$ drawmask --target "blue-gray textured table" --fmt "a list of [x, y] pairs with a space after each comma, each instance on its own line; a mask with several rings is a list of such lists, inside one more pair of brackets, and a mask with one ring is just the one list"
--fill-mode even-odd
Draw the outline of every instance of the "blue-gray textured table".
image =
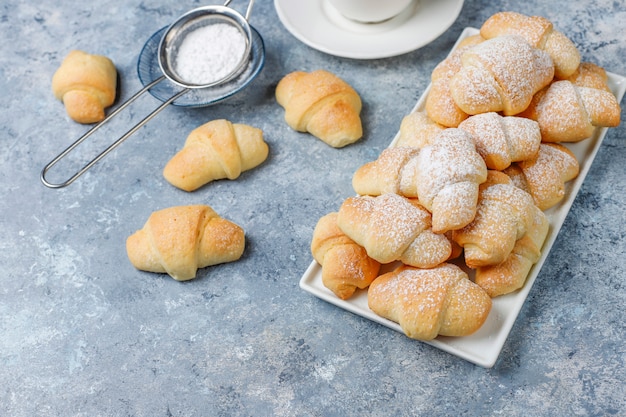
[[[316, 221], [352, 193], [351, 176], [358, 167], [374, 158], [391, 142], [400, 122], [426, 88], [432, 68], [443, 59], [465, 26], [477, 27], [490, 15], [503, 9], [543, 15], [576, 42], [584, 58], [619, 74], [626, 74], [626, 4], [607, 0], [542, 2], [467, 0], [455, 25], [429, 45], [400, 57], [362, 61], [330, 56], [300, 43], [281, 25], [271, 0], [257, 0], [251, 21], [265, 39], [267, 58], [262, 74], [246, 90], [217, 106], [199, 109], [168, 108], [70, 187], [58, 190], [46, 189], [38, 179], [42, 166], [86, 130], [69, 119], [50, 91], [50, 78], [69, 49], [81, 49], [111, 57], [119, 70], [122, 101], [140, 88], [135, 66], [143, 44], [154, 32], [200, 2], [76, 1], [41, 3], [8, 0], [0, 7], [1, 73], [0, 228], [0, 416], [222, 416], [241, 415], [312, 416], [467, 415], [554, 415], [581, 416], [626, 414], [624, 395], [626, 338], [623, 309], [625, 304], [626, 130], [623, 126], [610, 130], [548, 258], [494, 367], [487, 370], [335, 307], [301, 290], [297, 283], [311, 261], [309, 242]], [[198, 279], [181, 284], [164, 275], [138, 272], [127, 261], [124, 239], [142, 225], [152, 211], [173, 205], [205, 203], [246, 229], [247, 247], [241, 261], [201, 270]], [[287, 127], [273, 94], [277, 83], [288, 71], [326, 68], [350, 82], [362, 94], [365, 138], [339, 151]], [[266, 163], [234, 181], [217, 181], [191, 194], [175, 189], [164, 180], [160, 171], [194, 127], [217, 117], [261, 127], [271, 150]], [[148, 95], [116, 119], [115, 130], [84, 146], [83, 152], [93, 152], [148, 113], [158, 102]]]

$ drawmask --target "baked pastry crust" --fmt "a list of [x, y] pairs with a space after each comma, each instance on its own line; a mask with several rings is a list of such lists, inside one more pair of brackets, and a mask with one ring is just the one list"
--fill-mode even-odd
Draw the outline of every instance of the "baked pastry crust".
[[621, 108], [616, 98], [611, 92], [601, 89], [578, 86], [567, 80], [560, 80], [552, 83], [537, 93], [533, 98], [529, 106], [520, 116], [529, 118], [536, 121], [539, 125], [543, 142], [578, 142], [592, 136], [596, 127], [615, 127], [619, 125], [621, 116]]
[[484, 324], [492, 307], [491, 299], [483, 289], [470, 280], [465, 272], [455, 265], [446, 263], [431, 269], [419, 269], [403, 265], [391, 272], [382, 275], [372, 282], [368, 291], [368, 307], [380, 316], [398, 323], [408, 337], [420, 340], [431, 340], [438, 336], [466, 336], [472, 334]]
[[204, 124], [193, 130], [187, 138], [183, 148], [166, 164], [163, 174], [167, 181], [177, 187], [186, 191], [193, 191], [214, 180], [225, 179], [233, 180], [239, 177], [241, 173], [256, 167], [265, 161], [269, 153], [269, 148], [263, 137], [263, 130], [244, 124], [236, 124], [224, 119], [217, 119]]
[[314, 258], [322, 267], [322, 283], [341, 299], [349, 299], [357, 289], [366, 289], [378, 275], [380, 268], [380, 263], [368, 256], [364, 248], [345, 235], [337, 225], [337, 212], [332, 212], [319, 219], [314, 230], [311, 245], [311, 251]]
[[481, 155], [488, 169], [502, 170], [506, 168], [513, 162], [522, 161], [536, 157], [542, 139], [538, 123], [530, 119], [513, 116], [502, 116], [494, 112], [473, 115], [461, 123], [459, 128], [471, 134], [477, 151]]
[[549, 55], [555, 66], [555, 78], [564, 79], [572, 75], [579, 66], [581, 59], [580, 53], [572, 41], [561, 32], [555, 29], [552, 23], [546, 18], [538, 16], [527, 16], [520, 13], [507, 11], [494, 14], [484, 22], [479, 33], [486, 39], [513, 34], [521, 36], [534, 47], [544, 50]]
[[461, 68], [450, 80], [450, 92], [457, 106], [466, 113], [471, 115], [489, 112], [501, 112], [506, 116], [519, 114], [527, 108], [535, 94], [552, 81], [554, 77], [554, 66], [548, 54], [541, 50], [533, 47], [519, 35], [504, 35], [486, 40], [464, 52], [461, 57]]
[[293, 129], [300, 132], [308, 132], [333, 147], [340, 148], [355, 142], [361, 138], [363, 133], [360, 115], [362, 104], [360, 96], [347, 82], [335, 75], [325, 70], [317, 70], [309, 73], [301, 71], [292, 72], [283, 77], [277, 85], [275, 93], [277, 101], [285, 110], [285, 121]]
[[484, 161], [476, 149], [471, 136], [466, 132], [457, 128], [449, 128], [444, 130], [434, 139], [433, 143], [421, 149], [416, 158], [415, 182], [419, 202], [432, 213], [433, 232], [442, 233], [461, 228], [470, 223], [475, 216], [479, 190], [479, 185], [487, 179], [487, 169]]
[[449, 259], [452, 254], [452, 245], [446, 236], [442, 234], [436, 234], [432, 230], [430, 213], [414, 199], [409, 199], [393, 193], [388, 193], [376, 197], [366, 196], [349, 197], [342, 204], [338, 213], [337, 224], [344, 233], [357, 243], [365, 248], [369, 256], [383, 264], [399, 261], [412, 266], [423, 268], [433, 267]]
[[173, 206], [172, 207], [153, 212], [149, 217], [143, 228], [128, 237], [126, 244], [127, 252], [130, 262], [138, 269], [151, 272], [166, 273], [176, 280], [181, 281], [189, 280], [196, 277], [197, 269], [237, 260], [242, 256], [245, 246], [245, 237], [244, 230], [234, 223], [219, 216], [211, 207], [205, 205]]
[[64, 103], [66, 111], [70, 118], [79, 123], [87, 124], [102, 121], [105, 117], [105, 109], [113, 104], [116, 98], [117, 78], [117, 71], [112, 61], [107, 57], [100, 55], [93, 55], [77, 49], [69, 52], [53, 76], [52, 81], [52, 90], [55, 97]]

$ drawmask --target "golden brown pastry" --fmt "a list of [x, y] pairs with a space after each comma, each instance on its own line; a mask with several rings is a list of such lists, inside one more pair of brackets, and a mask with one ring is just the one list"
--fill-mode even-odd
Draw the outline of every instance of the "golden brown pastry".
[[401, 122], [398, 139], [394, 145], [397, 147], [409, 147], [422, 148], [431, 142], [445, 127], [437, 123], [429, 117], [425, 111], [414, 111], [404, 117]]
[[99, 122], [105, 118], [105, 109], [113, 104], [116, 96], [117, 78], [117, 72], [113, 63], [109, 58], [99, 55], [94, 55], [78, 50], [72, 50], [65, 58], [53, 76], [52, 81], [52, 89], [56, 98], [62, 101], [70, 118], [79, 123], [85, 124]]
[[407, 147], [402, 146], [389, 148], [384, 149], [376, 160], [366, 163], [358, 169], [353, 176], [352, 183], [356, 194], [376, 196], [387, 193], [394, 193], [413, 198], [417, 197], [416, 168], [417, 156], [419, 153], [419, 148]]
[[465, 39], [442, 61], [435, 67], [431, 75], [431, 83], [425, 104], [425, 110], [429, 117], [437, 123], [447, 127], [457, 127], [459, 123], [468, 117], [468, 114], [461, 109], [455, 102], [452, 97], [449, 86], [450, 79], [461, 69], [461, 57], [464, 52], [484, 40], [480, 35], [474, 35]]
[[504, 262], [497, 265], [486, 266], [477, 268], [475, 274], [474, 282], [486, 291], [491, 298], [510, 293], [517, 290], [523, 286], [532, 267], [539, 259], [541, 255], [541, 249], [547, 236], [549, 229], [549, 222], [545, 214], [537, 206], [532, 206], [533, 220], [524, 236], [516, 241], [515, 245], [511, 253]]
[[245, 237], [243, 229], [232, 222], [221, 217], [211, 208], [205, 205], [191, 205], [189, 206], [176, 206], [153, 212], [143, 227], [127, 239], [126, 246], [129, 259], [135, 268], [149, 272], [166, 273], [176, 280], [180, 281], [189, 280], [196, 277], [197, 269], [209, 266], [238, 260], [243, 253], [245, 245]]
[[464, 52], [461, 57], [461, 68], [450, 80], [450, 92], [455, 102], [464, 112], [472, 115], [489, 112], [501, 112], [505, 115], [516, 115], [527, 108], [534, 94], [550, 83], [554, 76], [554, 66], [550, 57], [543, 51], [533, 47], [519, 35], [505, 35], [486, 40]]
[[408, 199], [396, 194], [389, 193], [376, 197], [366, 196], [348, 197], [340, 207], [337, 219], [337, 224], [342, 231], [355, 242], [366, 249], [368, 255], [372, 258], [383, 264], [400, 261], [405, 264], [422, 268], [433, 267], [447, 260], [452, 253], [452, 247], [447, 237], [442, 234], [436, 234], [432, 232], [430, 213], [414, 200]]
[[463, 247], [466, 265], [473, 268], [501, 263], [510, 255], [518, 239], [525, 235], [533, 221], [533, 199], [528, 193], [513, 185], [511, 181], [507, 175], [498, 171], [490, 171], [488, 180], [480, 188], [480, 195], [475, 218], [472, 222], [462, 229], [453, 231], [453, 240]]
[[292, 72], [281, 79], [276, 88], [276, 98], [278, 102], [285, 110], [285, 120], [290, 127], [299, 132], [308, 132], [333, 147], [339, 148], [355, 142], [362, 137], [362, 126], [360, 115], [362, 104], [359, 94], [346, 82], [330, 72], [323, 70], [317, 70], [309, 73], [298, 71]]
[[368, 306], [376, 314], [399, 324], [408, 337], [420, 340], [431, 340], [438, 336], [467, 336], [478, 330], [486, 321], [492, 306], [491, 299], [484, 290], [470, 280], [465, 272], [454, 264], [443, 264], [431, 269], [419, 269], [402, 266], [391, 272], [381, 275], [370, 286], [368, 293]]
[[563, 199], [565, 195], [565, 183], [575, 178], [579, 172], [579, 164], [574, 154], [565, 146], [555, 143], [542, 143], [536, 158], [514, 164], [503, 171], [511, 178], [513, 184], [527, 192], [532, 196], [536, 206], [543, 210], [551, 208]]
[[526, 118], [511, 116], [502, 116], [497, 113], [491, 112], [472, 116], [461, 123], [459, 128], [471, 134], [478, 152], [483, 158], [488, 169], [502, 170], [509, 166], [512, 162], [525, 160], [536, 157], [541, 141], [541, 135], [538, 124], [532, 120]]
[[357, 244], [342, 232], [337, 225], [337, 212], [332, 212], [320, 218], [314, 230], [311, 245], [312, 256], [322, 266], [322, 283], [338, 297], [345, 300], [351, 297], [357, 289], [366, 289], [378, 275], [380, 267], [380, 263], [369, 257], [364, 248]]
[[562, 79], [569, 77], [575, 72], [579, 65], [581, 59], [580, 54], [574, 43], [561, 32], [555, 29], [549, 20], [539, 16], [527, 16], [519, 13], [506, 11], [494, 14], [481, 26], [480, 33], [486, 40], [499, 36], [515, 34], [521, 36], [534, 47], [541, 49], [548, 53], [554, 64], [556, 77]]
[[591, 62], [582, 62], [577, 69], [567, 80], [579, 87], [583, 87], [594, 88], [611, 92], [608, 83], [608, 75], [605, 69]]
[[211, 121], [193, 130], [189, 135], [183, 147], [166, 165], [163, 172], [164, 177], [174, 186], [187, 191], [192, 191], [214, 180], [225, 179], [236, 179], [243, 172], [259, 165], [266, 160], [269, 151], [261, 130], [257, 128], [242, 124], [235, 124], [223, 119]]
[[436, 138], [432, 144], [422, 148], [417, 156], [417, 164], [415, 180], [419, 202], [432, 213], [432, 227], [434, 232], [440, 233], [461, 228], [471, 222], [475, 215], [479, 186], [487, 178], [487, 169], [484, 161], [476, 149], [471, 136], [466, 132], [457, 128], [449, 128], [442, 131]]
[[588, 138], [592, 136], [596, 127], [614, 127], [619, 125], [621, 110], [619, 103], [612, 93], [601, 89], [582, 87], [578, 87], [569, 81], [563, 80], [554, 82], [536, 94], [527, 110], [519, 116], [527, 117], [538, 122], [541, 132], [543, 142], [577, 142]]

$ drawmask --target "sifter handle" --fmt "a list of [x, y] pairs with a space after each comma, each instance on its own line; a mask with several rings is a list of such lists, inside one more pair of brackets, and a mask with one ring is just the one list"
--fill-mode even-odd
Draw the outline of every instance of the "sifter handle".
[[41, 172], [40, 177], [43, 184], [50, 188], [61, 188], [69, 185], [74, 182], [77, 178], [83, 174], [95, 164], [113, 150], [166, 107], [187, 92], [189, 89], [184, 89], [174, 95], [154, 110], [147, 116], [93, 159], [85, 165], [71, 177], [65, 181], [60, 183], [52, 183], [46, 179], [46, 175], [50, 169], [66, 156], [85, 140], [101, 127], [138, 98], [144, 93], [166, 78], [162, 76], [148, 84], [125, 102], [103, 120], [93, 127], [45, 166]]

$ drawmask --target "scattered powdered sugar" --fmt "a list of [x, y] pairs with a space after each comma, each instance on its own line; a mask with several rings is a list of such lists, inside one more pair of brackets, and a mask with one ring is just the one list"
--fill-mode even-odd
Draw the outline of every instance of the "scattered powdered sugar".
[[452, 279], [447, 271], [449, 265], [445, 264], [433, 269], [421, 269], [405, 268], [387, 275], [385, 279], [378, 278], [370, 288], [372, 296], [385, 300], [383, 304], [392, 305], [399, 302], [402, 307], [412, 307], [414, 311], [402, 311], [401, 314], [414, 314], [421, 315], [425, 312], [435, 310], [438, 317], [447, 293], [447, 288], [457, 279]]
[[[458, 183], [468, 182], [476, 186], [486, 180], [487, 172], [485, 164], [481, 156], [477, 153], [471, 136], [461, 129], [451, 128], [442, 131], [432, 145], [423, 148], [418, 156], [417, 183], [417, 189], [420, 202], [433, 213], [433, 218], [447, 213], [434, 213], [434, 201], [437, 198], [437, 204], [444, 210], [451, 205], [459, 208], [465, 205], [471, 211], [475, 210], [476, 201], [475, 197], [465, 201], [460, 198], [471, 196], [471, 187], [453, 186]], [[455, 189], [463, 190], [460, 195], [450, 192], [445, 192], [440, 199], [436, 197], [445, 189], [451, 186]], [[450, 219], [452, 223], [456, 219]]]
[[485, 160], [488, 167], [492, 169], [502, 169], [501, 165], [503, 161], [509, 161], [506, 165], [510, 164], [510, 152], [506, 135], [504, 131], [501, 116], [494, 112], [489, 112], [469, 117], [459, 125], [459, 128], [466, 131], [471, 134], [478, 152]]
[[366, 264], [367, 261], [364, 250], [360, 247], [356, 247], [356, 243], [346, 243], [335, 249], [336, 253], [333, 260], [338, 263], [341, 267], [340, 269], [344, 284], [355, 286], [359, 288], [364, 288], [370, 283], [372, 278], [371, 274], [366, 276], [365, 270], [369, 270]]
[[528, 105], [533, 95], [550, 81], [553, 75], [553, 64], [548, 54], [543, 51], [534, 48], [521, 37], [514, 35], [497, 37], [482, 43], [475, 47], [474, 52], [485, 66], [492, 73], [503, 93], [502, 97], [506, 103], [504, 111], [511, 109], [514, 114], [525, 109]]
[[464, 247], [466, 264], [471, 267], [477, 267], [476, 262], [490, 262], [495, 259], [501, 262], [510, 253], [517, 237], [516, 233], [517, 229], [514, 218], [509, 206], [500, 202], [491, 202], [485, 205], [482, 199], [477, 208], [475, 219], [466, 227], [453, 233], [454, 239], [459, 244]]
[[508, 139], [508, 143], [513, 161], [518, 161], [530, 159], [536, 156], [541, 142], [541, 135], [539, 126], [536, 121], [522, 117], [509, 116], [502, 119], [505, 132]]
[[418, 233], [426, 228], [430, 215], [427, 211], [412, 204], [405, 198], [395, 194], [390, 193], [374, 198], [372, 210], [369, 225], [370, 238], [371, 246], [375, 246], [380, 248], [395, 260], [399, 257], [410, 244]]
[[452, 80], [450, 85], [454, 98], [458, 105], [468, 113], [473, 114], [501, 110], [507, 115], [517, 114], [527, 108], [534, 94], [550, 82], [554, 75], [554, 65], [549, 55], [544, 51], [534, 48], [519, 35], [505, 35], [482, 42], [466, 52], [463, 56], [463, 67]]
[[523, 172], [524, 178], [527, 183], [527, 187], [530, 191], [538, 207], [545, 210], [560, 201], [565, 193], [565, 182], [569, 181], [577, 176], [579, 171], [579, 164], [575, 157], [571, 153], [567, 152], [566, 148], [559, 144], [541, 144], [537, 159], [521, 162], [519, 165]]
[[465, 112], [469, 114], [475, 114], [490, 111], [500, 111], [504, 106], [499, 87], [496, 82], [492, 74], [479, 63], [468, 62], [450, 81], [449, 87], [451, 95], [455, 104]]
[[541, 139], [541, 133], [537, 122], [526, 118], [514, 116], [502, 116], [494, 112], [473, 115], [460, 124], [459, 128], [471, 134], [477, 150], [484, 160], [489, 169], [502, 170], [506, 168], [513, 162], [527, 160], [536, 157]]
[[547, 37], [552, 30], [553, 26], [547, 19], [537, 16], [528, 16], [513, 12], [501, 12], [488, 19], [483, 26], [480, 32], [489, 38], [499, 36], [516, 34], [525, 38], [532, 46], [540, 48], [545, 44]]
[[402, 168], [400, 172], [400, 182], [399, 187], [402, 195], [409, 197], [418, 197], [416, 184], [417, 184], [416, 176], [417, 163], [416, 155], [408, 160]]
[[469, 182], [460, 182], [443, 188], [433, 201], [432, 216], [433, 229], [437, 232], [457, 229], [463, 227], [473, 220], [475, 215], [479, 191], [479, 187], [477, 183]]
[[429, 228], [420, 233], [404, 252], [400, 260], [405, 264], [421, 268], [432, 268], [446, 261], [450, 256], [452, 250], [450, 241], [445, 235], [433, 233]]
[[583, 136], [590, 135], [593, 130], [587, 113], [574, 85], [568, 81], [558, 81], [551, 84], [539, 101], [536, 107], [536, 112], [538, 116], [537, 120], [541, 128], [546, 140], [555, 141], [559, 141], [565, 138], [571, 138], [577, 136], [580, 131], [586, 132]]
[[347, 198], [340, 208], [338, 218], [338, 225], [346, 235], [366, 249], [369, 256], [382, 263], [388, 263], [399, 259], [402, 254], [422, 231], [430, 227], [430, 213], [416, 202], [396, 194], [388, 193], [377, 197], [365, 196]]
[[575, 156], [562, 145], [558, 144], [541, 144], [541, 151], [537, 159], [537, 163], [545, 165], [547, 167], [554, 167], [559, 172], [560, 180], [564, 182], [571, 180], [578, 174], [579, 168], [579, 164]]
[[[410, 188], [413, 188], [411, 179], [412, 175], [411, 162], [419, 152], [419, 149], [411, 147], [395, 147], [383, 150], [377, 160], [369, 163], [355, 175], [355, 187], [357, 192], [361, 193], [360, 185], [364, 189], [376, 188], [377, 194], [393, 193], [402, 194], [408, 197], [415, 197], [416, 195], [411, 195]], [[402, 193], [405, 188], [409, 189], [409, 195]], [[405, 169], [409, 163], [409, 170]], [[405, 176], [410, 178], [405, 179]]]
[[484, 320], [491, 307], [490, 299], [478, 286], [469, 280], [467, 274], [453, 264], [442, 264], [432, 269], [419, 269], [404, 267], [383, 276], [374, 281], [369, 291], [370, 308], [378, 314], [398, 323], [409, 337], [426, 340], [431, 339], [442, 333], [462, 334], [469, 333]]
[[455, 75], [461, 67], [461, 55], [472, 46], [466, 46], [452, 51], [449, 56], [439, 63], [433, 70], [431, 77], [432, 80], [436, 80], [441, 78], [448, 79]]
[[238, 28], [230, 24], [224, 23], [217, 23], [204, 26], [192, 31], [186, 35], [181, 44], [176, 57], [175, 69], [181, 79], [190, 84], [204, 85], [219, 81], [232, 73], [242, 61], [246, 48], [247, 41]]
[[469, 225], [462, 229], [454, 232], [454, 240], [465, 248], [466, 262], [469, 267], [474, 267], [503, 262], [512, 251], [516, 241], [523, 236], [534, 221], [532, 208], [534, 204], [531, 195], [511, 184], [504, 184], [496, 183], [482, 189], [475, 218]]

